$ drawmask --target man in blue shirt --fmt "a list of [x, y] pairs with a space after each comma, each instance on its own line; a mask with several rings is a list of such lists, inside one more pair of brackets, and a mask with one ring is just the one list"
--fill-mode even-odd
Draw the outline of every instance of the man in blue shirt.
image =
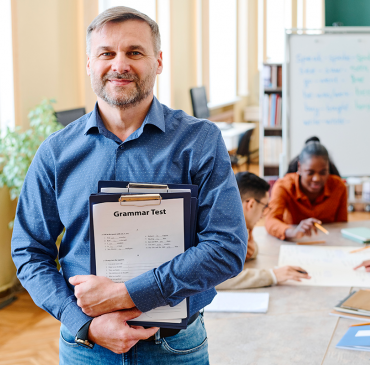
[[[127, 363], [164, 364], [183, 363], [208, 364], [207, 338], [200, 309], [211, 302], [215, 294], [214, 286], [239, 273], [242, 269], [246, 254], [247, 236], [239, 194], [226, 149], [219, 130], [212, 122], [194, 118], [179, 110], [173, 110], [159, 103], [153, 95], [155, 77], [162, 72], [162, 55], [158, 25], [147, 16], [131, 8], [115, 7], [101, 13], [90, 25], [87, 32], [87, 71], [98, 100], [94, 110], [48, 138], [40, 147], [29, 169], [18, 204], [12, 242], [12, 252], [20, 280], [37, 304], [61, 321], [60, 364], [110, 364]], [[107, 278], [89, 275], [89, 238], [88, 199], [91, 193], [96, 193], [98, 180], [125, 180], [135, 182], [176, 183], [196, 184], [199, 188], [197, 235], [198, 244], [169, 262], [124, 283], [115, 283]], [[161, 330], [128, 325], [126, 321], [159, 306], [175, 305], [190, 296], [190, 320], [187, 330]], [[56, 267], [55, 260], [58, 254], [55, 241], [65, 226], [65, 232], [59, 251], [60, 273]]]

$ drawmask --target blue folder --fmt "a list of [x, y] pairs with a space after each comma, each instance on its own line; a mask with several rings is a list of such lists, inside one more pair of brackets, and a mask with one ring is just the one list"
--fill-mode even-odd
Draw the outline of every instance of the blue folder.
[[[99, 193], [97, 194], [92, 194], [89, 199], [89, 211], [90, 227], [89, 231], [90, 239], [90, 268], [91, 274], [96, 275], [95, 245], [93, 226], [94, 227], [93, 205], [108, 202], [118, 202], [122, 195], [128, 195], [130, 194]], [[161, 199], [177, 199], [182, 198], [184, 201], [183, 208], [184, 206], [184, 248], [185, 250], [191, 247], [194, 243], [193, 236], [192, 238], [193, 232], [191, 229], [192, 220], [191, 207], [191, 192], [181, 192], [179, 193], [160, 193]], [[150, 327], [172, 328], [179, 329], [186, 329], [189, 317], [189, 298], [186, 298], [187, 306], [187, 318], [183, 319], [181, 323], [159, 322], [150, 322], [128, 321], [129, 324]]]
[[370, 325], [366, 325], [362, 326], [357, 326], [349, 328], [346, 333], [336, 346], [338, 348], [351, 350], [364, 351], [370, 351]]

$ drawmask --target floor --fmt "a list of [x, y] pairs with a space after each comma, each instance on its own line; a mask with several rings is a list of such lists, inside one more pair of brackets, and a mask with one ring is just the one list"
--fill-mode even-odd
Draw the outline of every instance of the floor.
[[[58, 365], [59, 322], [34, 304], [27, 291], [17, 295], [17, 300], [6, 307], [0, 310], [0, 365]], [[362, 212], [349, 213], [349, 221], [370, 220], [370, 213]], [[251, 165], [250, 171], [258, 174], [258, 165]], [[257, 225], [264, 225], [262, 219]]]

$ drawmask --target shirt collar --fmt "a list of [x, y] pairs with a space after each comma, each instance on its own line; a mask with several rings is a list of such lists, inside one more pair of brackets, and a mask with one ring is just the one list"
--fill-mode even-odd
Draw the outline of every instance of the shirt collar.
[[[148, 113], [145, 118], [143, 123], [139, 129], [141, 132], [146, 124], [150, 124], [154, 125], [160, 129], [161, 131], [165, 132], [165, 122], [163, 112], [163, 108], [161, 104], [154, 95], [153, 100], [150, 108]], [[88, 134], [92, 128], [104, 128], [105, 130], [104, 124], [100, 125], [99, 120], [101, 120], [98, 108], [98, 103], [96, 102], [95, 106], [89, 118], [86, 123], [85, 129], [84, 130], [84, 134]]]

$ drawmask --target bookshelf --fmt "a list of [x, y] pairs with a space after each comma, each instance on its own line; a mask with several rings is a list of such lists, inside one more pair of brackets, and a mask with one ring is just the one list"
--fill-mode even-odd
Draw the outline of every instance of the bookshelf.
[[259, 158], [260, 176], [265, 177], [279, 177], [279, 157], [282, 151], [282, 64], [277, 64], [263, 63], [260, 75], [260, 131]]

